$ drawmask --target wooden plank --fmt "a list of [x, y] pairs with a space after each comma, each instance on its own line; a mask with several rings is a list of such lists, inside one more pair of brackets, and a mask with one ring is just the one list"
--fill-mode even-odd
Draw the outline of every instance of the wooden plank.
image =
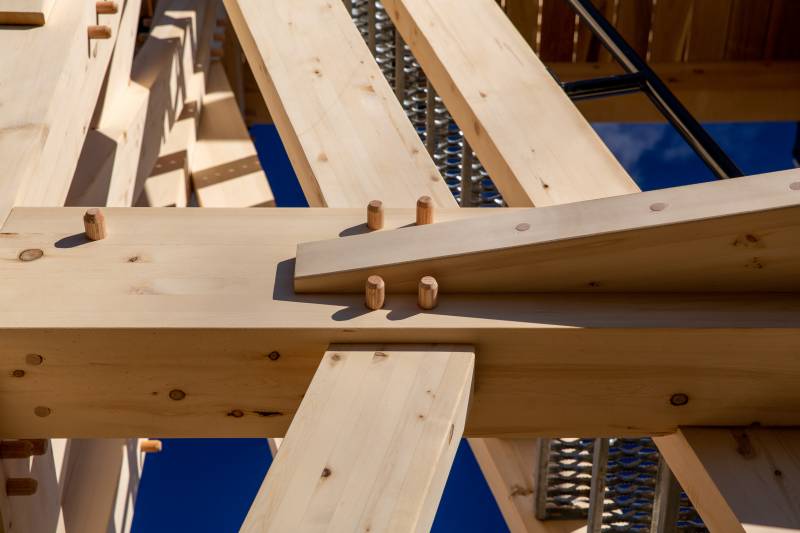
[[40, 26], [45, 24], [56, 0], [2, 0], [0, 3], [0, 24], [5, 25], [29, 25]]
[[145, 179], [150, 176], [158, 158], [163, 140], [181, 113], [184, 102], [198, 101], [204, 90], [204, 74], [209, 60], [208, 45], [215, 21], [213, 14], [218, 4], [217, 0], [205, 0], [199, 3], [189, 0], [173, 0], [160, 6], [151, 33], [134, 60], [130, 86], [104, 111], [92, 144], [84, 150], [87, 155], [86, 163], [79, 165], [77, 191], [85, 191], [70, 197], [70, 205], [92, 205], [131, 206], [142, 191]]
[[197, 143], [194, 147], [190, 163], [193, 184], [198, 203], [202, 207], [238, 207], [275, 206], [275, 200], [259, 161], [258, 156], [221, 63], [215, 61], [210, 68], [206, 93], [204, 98]]
[[646, 58], [649, 45], [649, 35], [651, 27], [653, 12], [653, 5], [651, 1], [647, 0], [618, 0], [617, 11], [615, 23], [616, 28], [622, 36], [642, 58]]
[[184, 103], [181, 114], [173, 125], [162, 146], [158, 158], [150, 175], [144, 182], [144, 192], [146, 197], [147, 205], [151, 207], [186, 207], [188, 203], [190, 188], [189, 160], [193, 152], [197, 139], [197, 131], [200, 115], [200, 102], [196, 100]]
[[[579, 20], [577, 27], [577, 37], [575, 45], [574, 61], [579, 62], [594, 62], [599, 61], [604, 62], [608, 62], [612, 60], [611, 56], [605, 49], [590, 29], [583, 21]], [[591, 0], [595, 7], [613, 24], [616, 19], [616, 10], [617, 6], [615, 0]], [[565, 62], [572, 62], [568, 60]]]
[[463, 430], [470, 395], [475, 356], [473, 348], [468, 346], [441, 346], [393, 345], [353, 346], [330, 346], [322, 359], [278, 455], [272, 464], [240, 531], [244, 532], [289, 531], [429, 531]]
[[[0, 160], [7, 166], [0, 182], [0, 220], [4, 220], [13, 205], [63, 205], [113, 49], [119, 15], [106, 15], [108, 25], [112, 27], [112, 39], [88, 41], [86, 28], [97, 21], [94, 3], [57, 2], [53, 7], [49, 23], [41, 27], [0, 31], [0, 48], [3, 52], [0, 70], [0, 102], [14, 102], [4, 106], [0, 118]], [[80, 76], [64, 76], [63, 72], [81, 72]]]
[[350, 207], [378, 199], [386, 205], [411, 207], [421, 195], [428, 194], [438, 206], [456, 206], [455, 201], [353, 23], [342, 3], [323, 0], [293, 1], [226, 0], [225, 5], [310, 206]]
[[773, 0], [734, 0], [728, 30], [725, 52], [725, 59], [742, 60], [757, 60], [763, 58], [767, 41], [767, 35], [770, 13]]
[[[0, 395], [0, 411], [6, 436], [130, 437], [145, 434], [169, 436], [283, 436], [326, 347], [332, 343], [473, 343], [479, 348], [475, 395], [466, 430], [467, 436], [606, 435], [659, 435], [682, 425], [796, 424], [800, 418], [797, 396], [800, 385], [800, 303], [794, 294], [635, 294], [443, 295], [436, 310], [421, 313], [413, 295], [390, 294], [384, 309], [370, 312], [364, 308], [362, 295], [296, 295], [292, 290], [292, 263], [298, 242], [324, 239], [364, 230], [364, 209], [105, 209], [110, 236], [99, 242], [85, 243], [81, 208], [38, 209], [16, 208], [2, 232], [0, 247], [0, 300], [14, 303], [0, 308], [0, 375], [9, 376], [21, 366], [27, 372], [24, 379], [7, 378]], [[413, 209], [387, 210], [385, 228], [396, 228], [414, 221]], [[439, 220], [468, 219], [471, 209], [439, 210]], [[18, 260], [21, 250], [41, 248], [44, 257], [28, 263]], [[668, 400], [674, 393], [688, 393], [690, 403], [676, 408]], [[43, 365], [25, 366], [25, 353], [42, 354]], [[36, 406], [50, 407], [49, 417], [35, 416]], [[173, 389], [186, 393], [181, 401], [169, 398]]]
[[796, 37], [796, 29], [800, 20], [800, 3], [787, 0], [773, 0], [770, 13], [769, 26], [764, 53], [764, 60], [795, 60], [800, 59], [800, 41]]
[[710, 531], [739, 532], [800, 531], [800, 430], [752, 427], [732, 428], [713, 428], [685, 427], [674, 434], [654, 439], [656, 444]]
[[[800, 62], [740, 62], [728, 61], [716, 63], [660, 63], [651, 65], [673, 92], [699, 121], [800, 121]], [[646, 97], [635, 95], [631, 96], [582, 101], [577, 104], [586, 119], [594, 122], [663, 122], [664, 118]], [[587, 64], [555, 63], [548, 65], [560, 79], [566, 81], [618, 74], [618, 68], [611, 64]]]
[[550, 292], [555, 291], [621, 292], [796, 291], [800, 289], [800, 199], [800, 169], [767, 174], [515, 212], [464, 221], [416, 226], [298, 245], [294, 277], [294, 289], [300, 293], [362, 293], [367, 276], [382, 276], [390, 293], [416, 293], [421, 276], [434, 275], [442, 293]]
[[687, 54], [688, 61], [720, 61], [724, 59], [733, 0], [705, 0], [694, 2]]
[[639, 190], [586, 121], [575, 112], [574, 106], [499, 8], [491, 0], [469, 0], [468, 6], [458, 0], [388, 0], [384, 5], [457, 122], [461, 125], [469, 142], [511, 206], [540, 206], [635, 192]]
[[575, 533], [582, 531], [581, 526], [585, 525], [585, 520], [560, 520], [540, 521], [535, 518], [535, 510], [538, 447], [542, 441], [538, 439], [502, 439], [490, 438], [476, 439], [469, 439], [470, 446], [510, 531], [536, 533]]
[[694, 0], [672, 0], [665, 2], [655, 2], [652, 26], [652, 37], [650, 45], [648, 62], [679, 62], [684, 60], [689, 39], [689, 35], [692, 19], [692, 7], [695, 2]]
[[539, 58], [543, 61], [572, 61], [574, 46], [574, 35], [576, 27], [576, 16], [573, 10], [564, 2], [560, 0], [543, 0], [540, 33]]
[[532, 49], [536, 49], [537, 45], [539, 6], [538, 0], [507, 0], [505, 6], [506, 13], [514, 26], [523, 37]]

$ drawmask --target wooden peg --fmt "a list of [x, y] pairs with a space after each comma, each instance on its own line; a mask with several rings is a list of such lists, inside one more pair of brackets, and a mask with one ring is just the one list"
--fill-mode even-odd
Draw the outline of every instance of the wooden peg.
[[88, 27], [88, 35], [89, 39], [107, 39], [111, 38], [112, 32], [110, 27], [105, 25], [92, 25]]
[[416, 225], [424, 225], [433, 223], [433, 200], [428, 196], [423, 196], [418, 199], [416, 209]]
[[107, 232], [105, 220], [103, 213], [97, 208], [89, 208], [83, 216], [86, 236], [91, 240], [95, 241], [103, 239], [107, 236]]
[[418, 304], [420, 308], [427, 310], [435, 308], [438, 302], [438, 282], [431, 276], [425, 276], [420, 279], [418, 287]]
[[29, 496], [36, 493], [38, 486], [37, 480], [30, 478], [8, 478], [6, 481], [6, 492], [8, 496]]
[[384, 224], [384, 212], [382, 202], [378, 200], [374, 200], [369, 203], [367, 209], [367, 225], [370, 230], [379, 230], [383, 228]]
[[16, 459], [29, 458], [33, 453], [33, 445], [29, 441], [21, 440], [12, 440], [10, 441], [4, 441], [0, 442], [0, 458], [5, 459]]
[[49, 445], [49, 439], [23, 439], [31, 444], [33, 448], [32, 455], [39, 456], [43, 455], [47, 452]]
[[379, 276], [373, 275], [368, 277], [366, 282], [365, 303], [368, 308], [372, 310], [376, 310], [383, 307], [385, 299], [385, 285], [384, 280]]
[[118, 11], [118, 6], [117, 2], [111, 1], [97, 1], [96, 4], [96, 14], [116, 14]]
[[158, 440], [143, 440], [140, 444], [140, 451], [144, 453], [157, 453], [162, 451], [162, 441]]

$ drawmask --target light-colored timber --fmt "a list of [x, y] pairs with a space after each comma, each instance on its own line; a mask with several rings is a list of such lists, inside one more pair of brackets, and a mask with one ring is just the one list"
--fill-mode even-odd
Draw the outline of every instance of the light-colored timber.
[[429, 531], [462, 434], [470, 396], [475, 356], [473, 347], [396, 345], [350, 346], [330, 346], [324, 355], [295, 418], [240, 531], [244, 533], [297, 531], [387, 531], [424, 532]]
[[259, 161], [256, 151], [221, 63], [213, 62], [210, 66], [196, 144], [193, 149], [190, 165], [193, 186], [199, 207], [239, 207], [274, 206], [275, 200]]
[[[4, 103], [0, 119], [0, 161], [4, 162], [5, 170], [0, 182], [0, 220], [4, 220], [13, 205], [63, 206], [115, 43], [114, 34], [110, 40], [87, 41], [87, 26], [97, 23], [94, 2], [54, 2], [48, 24], [39, 27], [0, 30], [0, 48], [3, 57], [0, 72], [0, 102]], [[104, 24], [114, 28], [118, 25], [120, 15], [104, 15]], [[63, 72], [75, 72], [81, 75], [64, 76]]]
[[[43, 364], [31, 368], [25, 378], [8, 382], [1, 404], [6, 437], [70, 436], [283, 436], [326, 346], [339, 342], [442, 342], [478, 345], [474, 401], [465, 432], [468, 436], [603, 435], [653, 435], [668, 433], [680, 425], [715, 424], [795, 424], [798, 418], [797, 390], [800, 385], [800, 301], [792, 294], [629, 294], [447, 295], [432, 312], [420, 313], [415, 296], [391, 294], [382, 310], [366, 311], [362, 295], [297, 295], [292, 289], [292, 267], [297, 243], [365, 229], [363, 207], [351, 209], [103, 209], [111, 232], [106, 239], [89, 244], [73, 237], [83, 232], [81, 208], [15, 209], [0, 238], [1, 299], [15, 304], [0, 308], [0, 373], [11, 373], [30, 353], [43, 356]], [[386, 210], [387, 229], [414, 223], [414, 208]], [[477, 210], [438, 209], [440, 220], [467, 219]], [[42, 249], [41, 258], [23, 263], [17, 256], [25, 249]], [[688, 394], [689, 404], [675, 408], [668, 399], [677, 392]], [[186, 392], [180, 402], [169, 397], [173, 388]], [[48, 407], [49, 417], [34, 416], [36, 406]], [[281, 354], [277, 361], [267, 357], [273, 350]], [[243, 417], [228, 416], [233, 410], [242, 410]]]
[[27, 25], [40, 26], [46, 23], [56, 0], [2, 0], [0, 3], [0, 25]]
[[340, 2], [325, 0], [279, 0], [264, 3], [258, 0], [225, 0], [225, 6], [277, 127], [309, 204], [313, 206], [346, 207], [362, 206], [379, 197], [387, 207], [412, 206], [421, 194], [428, 194], [438, 206], [456, 206], [455, 201], [344, 7]]
[[779, 172], [543, 208], [514, 211], [463, 221], [413, 227], [298, 245], [294, 289], [304, 293], [359, 292], [365, 274], [381, 275], [392, 292], [416, 292], [420, 276], [435, 275], [444, 292], [528, 292], [561, 291], [621, 292], [700, 291], [800, 291], [800, 192], [791, 186], [800, 182], [800, 169]]
[[800, 530], [800, 430], [756, 427], [724, 428], [694, 427], [681, 427], [677, 433], [655, 439], [656, 444], [683, 488], [696, 507], [706, 525], [711, 532], [745, 533], [787, 532]]
[[[569, 99], [496, 3], [492, 0], [388, 0], [384, 3], [388, 13], [480, 159], [510, 206], [540, 206], [638, 192], [637, 187], [585, 120], [578, 115]], [[581, 157], [562, 157], [564, 153], [581, 154]]]

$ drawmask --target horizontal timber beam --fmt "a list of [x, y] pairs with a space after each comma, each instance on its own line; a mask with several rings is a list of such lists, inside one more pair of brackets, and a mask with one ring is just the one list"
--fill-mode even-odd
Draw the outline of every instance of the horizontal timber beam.
[[456, 205], [451, 193], [423, 145], [343, 4], [335, 0], [275, 0], [268, 2], [257, 0], [224, 0], [226, 8], [310, 206], [349, 207], [365, 205], [372, 200], [380, 200], [388, 207], [412, 207], [420, 196], [429, 195], [437, 206], [447, 207]]
[[270, 468], [240, 531], [246, 532], [375, 531], [424, 532], [430, 530], [464, 427], [471, 389], [475, 356], [473, 348], [468, 346], [342, 345], [330, 347], [323, 357], [278, 454]]
[[[800, 302], [794, 294], [632, 294], [442, 295], [437, 309], [422, 313], [413, 296], [389, 294], [384, 309], [368, 312], [360, 295], [298, 295], [292, 290], [293, 261], [297, 244], [366, 230], [364, 209], [105, 209], [108, 238], [88, 243], [83, 235], [82, 208], [15, 208], [0, 235], [0, 301], [10, 302], [0, 308], [0, 431], [5, 437], [72, 436], [78, 437], [173, 436], [283, 436], [324, 351], [333, 343], [434, 343], [475, 345], [477, 352], [475, 390], [465, 432], [467, 436], [654, 435], [669, 433], [680, 425], [797, 424], [800, 420], [800, 360]], [[396, 228], [414, 221], [413, 209], [386, 209], [385, 228]], [[441, 209], [438, 220], [466, 219], [486, 210]], [[679, 393], [690, 397], [686, 405], [673, 405], [669, 400]], [[41, 365], [28, 364], [28, 353], [42, 356]]]
[[438, 281], [440, 292], [667, 291], [798, 291], [800, 285], [800, 169], [541, 208], [515, 211], [463, 221], [409, 227], [298, 245], [294, 290], [305, 293], [362, 292], [367, 276], [380, 275], [386, 283], [387, 292], [416, 292], [420, 277], [432, 274]]
[[789, 429], [754, 427], [727, 428], [681, 427], [677, 433], [655, 439], [658, 448], [699, 513], [705, 524], [713, 532], [737, 533], [800, 532], [800, 431], [796, 428]]
[[[678, 98], [697, 119], [702, 122], [791, 121], [800, 121], [800, 62], [775, 61], [763, 62], [730, 61], [726, 62], [692, 63], [654, 63], [650, 65]], [[594, 122], [653, 122], [666, 120], [644, 94], [629, 96], [580, 101], [575, 103], [587, 120]], [[623, 71], [614, 63], [547, 63], [548, 67], [560, 81], [570, 81], [604, 77], [619, 74]]]

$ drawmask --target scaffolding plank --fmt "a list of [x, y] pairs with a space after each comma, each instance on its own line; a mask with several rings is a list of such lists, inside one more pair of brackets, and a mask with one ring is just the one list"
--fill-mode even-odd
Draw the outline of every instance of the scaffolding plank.
[[733, 428], [683, 427], [675, 434], [654, 439], [659, 449], [710, 531], [735, 533], [777, 531], [785, 532], [800, 531], [800, 430], [793, 429], [749, 427]]
[[388, 12], [480, 159], [510, 206], [541, 206], [635, 192], [638, 188], [588, 124], [582, 117], [499, 7], [492, 0], [470, 0], [466, 3], [458, 0], [391, 0], [384, 3]]
[[421, 195], [428, 194], [438, 206], [456, 206], [455, 201], [376, 63], [342, 3], [323, 0], [293, 1], [225, 0], [229, 15], [308, 201], [311, 206], [350, 207], [378, 199], [388, 206], [411, 207]]
[[[326, 347], [332, 343], [478, 343], [476, 391], [466, 430], [467, 436], [606, 435], [657, 435], [691, 424], [795, 424], [799, 419], [797, 396], [800, 385], [800, 302], [794, 294], [635, 294], [441, 295], [437, 309], [422, 313], [413, 295], [390, 294], [384, 309], [370, 312], [363, 305], [363, 295], [297, 295], [292, 289], [292, 269], [297, 243], [364, 231], [364, 209], [105, 209], [110, 236], [98, 242], [85, 242], [81, 208], [16, 208], [0, 237], [0, 300], [11, 303], [0, 308], [0, 375], [11, 376], [16, 368], [26, 369], [25, 379], [6, 377], [0, 404], [5, 436], [133, 437], [144, 434], [170, 436], [283, 436]], [[413, 223], [414, 209], [386, 210], [386, 229]], [[439, 220], [468, 219], [474, 210], [456, 209], [439, 211]], [[28, 262], [17, 259], [25, 249], [42, 249], [42, 258]], [[669, 398], [678, 391], [689, 395], [689, 405], [672, 406]], [[44, 361], [36, 367], [25, 364], [25, 354], [40, 354]], [[36, 416], [35, 407], [49, 407], [49, 416]]]
[[365, 279], [372, 274], [382, 276], [390, 293], [416, 293], [420, 277], [431, 274], [438, 280], [440, 293], [569, 292], [795, 291], [800, 290], [800, 192], [800, 169], [536, 209], [530, 209], [466, 221], [434, 224], [299, 244], [295, 269], [295, 290], [304, 293], [362, 293]]
[[325, 353], [275, 460], [270, 468], [240, 531], [244, 532], [371, 531], [429, 531], [462, 434], [470, 395], [475, 355], [470, 346], [362, 345], [333, 345]]

